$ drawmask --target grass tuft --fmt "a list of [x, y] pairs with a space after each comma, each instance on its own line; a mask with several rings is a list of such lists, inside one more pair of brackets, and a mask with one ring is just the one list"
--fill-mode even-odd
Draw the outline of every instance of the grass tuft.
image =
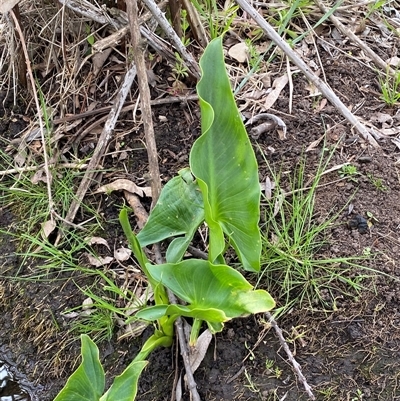
[[[277, 314], [282, 314], [295, 307], [312, 309], [321, 307], [325, 310], [336, 310], [336, 300], [346, 295], [357, 295], [362, 288], [362, 282], [376, 273], [358, 263], [366, 256], [357, 256], [330, 258], [325, 256], [328, 249], [327, 232], [336, 222], [339, 213], [329, 213], [324, 216], [317, 216], [315, 210], [315, 199], [317, 188], [323, 172], [332, 156], [332, 152], [324, 163], [321, 159], [311, 186], [305, 189], [305, 160], [301, 162], [290, 183], [290, 192], [286, 194], [281, 185], [281, 176], [271, 172], [275, 184], [272, 199], [266, 201], [266, 207], [264, 215], [265, 223], [262, 228], [263, 236], [262, 268], [258, 280], [257, 286], [267, 288], [277, 301]], [[359, 274], [360, 269], [365, 271], [365, 274]]]

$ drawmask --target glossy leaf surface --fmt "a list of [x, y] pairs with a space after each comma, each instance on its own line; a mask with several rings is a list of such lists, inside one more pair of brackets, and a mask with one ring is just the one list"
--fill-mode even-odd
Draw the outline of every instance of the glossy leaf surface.
[[172, 263], [160, 265], [147, 265], [147, 269], [153, 278], [169, 289], [181, 299], [188, 303], [188, 305], [160, 305], [144, 309], [135, 316], [147, 320], [156, 320], [165, 315], [178, 315], [196, 318], [208, 322], [211, 332], [221, 331], [222, 323], [236, 317], [243, 316], [253, 313], [265, 312], [273, 308], [275, 304], [273, 299], [266, 291], [260, 290], [254, 291], [252, 285], [236, 270], [226, 265], [215, 265], [208, 261], [191, 259], [176, 264]]
[[169, 245], [166, 256], [167, 262], [177, 262], [181, 260], [195, 232], [204, 219], [204, 212], [202, 195], [198, 186], [188, 168], [179, 172], [179, 176], [175, 177], [166, 184], [161, 193], [158, 201], [151, 213], [148, 221], [142, 231], [138, 234], [137, 238], [142, 247], [158, 242], [171, 237], [177, 237]]
[[113, 383], [109, 390], [101, 397], [100, 401], [131, 401], [135, 399], [137, 392], [137, 387], [139, 378], [143, 370], [148, 363], [147, 361], [135, 361], [130, 364], [123, 372], [123, 373], [115, 378]]
[[260, 189], [257, 162], [250, 142], [234, 99], [225, 67], [222, 46], [222, 38], [217, 38], [208, 45], [200, 61], [203, 76], [197, 86], [197, 91], [200, 99], [202, 135], [195, 143], [190, 154], [190, 167], [197, 180], [203, 194], [205, 213], [205, 219], [210, 229], [210, 246], [209, 253], [211, 261], [215, 261], [224, 251], [225, 245], [224, 232], [235, 249], [245, 269], [257, 272], [260, 268], [261, 239], [258, 226], [260, 209]]
[[69, 378], [65, 386], [57, 396], [54, 401], [99, 401], [104, 391], [105, 381], [104, 371], [99, 360], [99, 352], [95, 343], [86, 335], [81, 335], [81, 347], [82, 363], [77, 369]]

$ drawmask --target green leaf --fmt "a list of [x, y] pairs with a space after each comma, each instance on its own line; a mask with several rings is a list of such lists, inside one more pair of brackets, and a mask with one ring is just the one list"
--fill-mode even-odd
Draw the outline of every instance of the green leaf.
[[138, 234], [137, 238], [142, 247], [158, 242], [171, 237], [180, 236], [172, 241], [169, 246], [166, 255], [167, 262], [177, 262], [181, 260], [198, 227], [204, 221], [204, 212], [202, 195], [198, 186], [188, 168], [184, 169], [179, 172], [179, 176], [175, 177], [166, 184], [161, 193], [159, 200], [150, 215], [148, 221], [142, 231]]
[[223, 58], [222, 39], [217, 37], [208, 45], [200, 61], [203, 76], [197, 86], [197, 90], [200, 100], [202, 133], [193, 146], [190, 156], [190, 163], [191, 169], [196, 178], [204, 197], [205, 219], [210, 229], [209, 250], [209, 259], [214, 262], [224, 251], [225, 244], [224, 233], [229, 239], [246, 270], [260, 271], [261, 238], [258, 226], [260, 211], [260, 189], [257, 163], [254, 153], [232, 93]]
[[224, 322], [229, 320], [223, 311], [218, 309], [206, 308], [208, 309], [193, 308], [186, 306], [175, 304], [170, 305], [158, 305], [152, 306], [142, 309], [135, 314], [135, 319], [141, 319], [150, 321], [154, 321], [159, 319], [164, 316], [171, 316], [176, 315], [176, 317], [181, 316], [196, 318], [201, 320], [205, 320], [215, 322]]
[[252, 285], [236, 270], [226, 265], [215, 265], [208, 261], [192, 259], [176, 263], [169, 263], [161, 265], [146, 265], [153, 278], [169, 289], [182, 300], [189, 304], [185, 306], [179, 305], [161, 305], [144, 309], [135, 316], [150, 320], [156, 320], [165, 315], [181, 315], [200, 319], [212, 323], [222, 323], [235, 317], [243, 316], [253, 313], [266, 312], [274, 307], [275, 303], [271, 296], [264, 290], [254, 291]]
[[145, 273], [147, 275], [146, 267], [146, 263], [148, 263], [148, 260], [137, 238], [133, 232], [130, 225], [128, 217], [128, 213], [126, 208], [122, 208], [120, 212], [119, 217], [120, 223], [126, 236], [129, 243], [130, 247], [134, 254], [138, 262], [142, 269]]
[[143, 370], [148, 363], [147, 361], [133, 361], [123, 372], [123, 373], [115, 378], [113, 383], [109, 390], [100, 398], [100, 401], [131, 401], [135, 399], [137, 392], [137, 386], [139, 378]]
[[100, 397], [104, 391], [105, 381], [104, 372], [99, 359], [99, 352], [95, 343], [86, 335], [81, 335], [81, 345], [82, 363], [78, 368], [69, 378], [65, 386], [56, 397], [54, 401], [99, 401]]
[[137, 238], [133, 232], [130, 225], [126, 208], [123, 208], [120, 212], [119, 219], [121, 225], [129, 243], [130, 247], [134, 254], [139, 264], [146, 276], [153, 290], [156, 303], [164, 303], [168, 301], [168, 297], [163, 287], [159, 285], [159, 283], [154, 280], [149, 273], [146, 266], [148, 262], [148, 260]]

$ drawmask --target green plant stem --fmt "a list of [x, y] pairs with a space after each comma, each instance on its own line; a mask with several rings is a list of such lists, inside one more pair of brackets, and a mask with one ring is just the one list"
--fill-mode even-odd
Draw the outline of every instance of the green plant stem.
[[133, 362], [144, 361], [146, 360], [149, 354], [159, 347], [169, 347], [172, 345], [173, 341], [173, 337], [162, 335], [164, 336], [160, 337], [159, 338], [160, 332], [158, 331], [150, 337], [145, 343], [141, 349], [141, 350], [134, 359]]
[[194, 346], [196, 345], [199, 334], [203, 320], [197, 319], [196, 317], [193, 322], [192, 329], [190, 335], [189, 344], [190, 346]]

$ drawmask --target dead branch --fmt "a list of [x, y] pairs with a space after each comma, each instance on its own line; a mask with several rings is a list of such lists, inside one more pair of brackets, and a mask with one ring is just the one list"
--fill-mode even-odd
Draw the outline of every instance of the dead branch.
[[[120, 40], [129, 32], [128, 19], [127, 14], [123, 10], [111, 8], [112, 9], [108, 9], [109, 13], [114, 17], [115, 17], [112, 21], [114, 26], [118, 26], [120, 28], [108, 36], [95, 42], [92, 47], [95, 52], [101, 52], [110, 47], [117, 45]], [[150, 12], [146, 12], [141, 16], [139, 20], [139, 24], [141, 25], [148, 21], [152, 16]], [[167, 4], [167, 0], [163, 0], [159, 5], [159, 9], [164, 9], [165, 5]], [[80, 13], [79, 10], [74, 9], [75, 12]]]
[[379, 147], [378, 143], [368, 130], [349, 110], [329, 86], [313, 73], [307, 65], [290, 47], [277, 33], [269, 23], [245, 0], [236, 0], [240, 7], [249, 14], [252, 19], [256, 22], [267, 35], [305, 75], [353, 126], [369, 143], [375, 147]]
[[[197, 390], [197, 385], [194, 379], [193, 372], [191, 366], [189, 351], [187, 344], [186, 337], [184, 331], [182, 318], [180, 317], [175, 320], [175, 326], [181, 353], [185, 368], [187, 385], [189, 389], [191, 396], [191, 401], [201, 401], [200, 397]], [[178, 302], [177, 298], [172, 292], [168, 290], [168, 297], [171, 304], [177, 304]]]
[[[53, 125], [58, 125], [63, 123], [81, 119], [87, 117], [105, 113], [110, 111], [113, 106], [105, 106], [100, 108], [73, 115], [58, 119], [53, 120]], [[150, 101], [150, 105], [153, 106], [175, 103], [190, 101], [198, 101], [198, 94], [191, 94], [193, 95], [181, 96], [173, 96], [165, 98], [159, 99], [155, 99]], [[137, 107], [136, 102], [130, 104], [129, 103], [121, 109], [121, 112], [131, 111], [136, 109], [141, 111], [141, 106]]]
[[144, 53], [146, 46], [141, 38], [139, 22], [137, 1], [130, 1], [126, 3], [130, 27], [132, 44], [135, 64], [137, 69], [141, 108], [146, 141], [149, 164], [149, 170], [151, 179], [152, 197], [152, 208], [157, 203], [161, 190], [161, 182], [158, 161], [158, 155], [154, 132], [151, 107], [150, 102], [151, 98], [150, 93], [145, 62]]
[[196, 8], [195, 8], [190, 0], [182, 0], [182, 4], [183, 8], [187, 11], [187, 17], [193, 34], [198, 43], [204, 48], [206, 48], [208, 41], [205, 29], [201, 20], [198, 12]]
[[[9, 169], [0, 171], [0, 176], [3, 176], [15, 174], [19, 174], [24, 172], [28, 172], [37, 171], [45, 166], [41, 165], [37, 165], [39, 166], [29, 166], [18, 168]], [[83, 163], [82, 164], [76, 163], [64, 163], [55, 165], [50, 164], [49, 167], [56, 168], [60, 169], [61, 168], [82, 169], [86, 169], [88, 165]]]
[[84, 0], [74, 1], [76, 0], [57, 0], [64, 6], [66, 6], [77, 13], [86, 17], [101, 24], [105, 24], [109, 22], [109, 18], [106, 17], [100, 8], [93, 5], [88, 1]]
[[308, 383], [302, 372], [301, 367], [294, 357], [288, 345], [283, 336], [282, 330], [281, 330], [276, 321], [270, 313], [266, 311], [266, 316], [269, 322], [274, 329], [277, 335], [281, 345], [286, 353], [292, 365], [299, 380], [303, 385], [308, 395], [311, 400], [315, 400], [316, 399], [309, 384]]
[[[364, 52], [375, 64], [377, 66], [388, 72], [392, 75], [395, 75], [395, 71], [383, 60], [364, 42], [350, 30], [343, 25], [338, 18], [331, 14], [329, 18], [336, 28], [346, 36], [360, 47]], [[328, 12], [328, 10], [322, 2], [318, 0], [314, 0], [314, 1], [324, 14]]]
[[53, 221], [53, 217], [54, 205], [52, 196], [51, 185], [52, 177], [49, 168], [49, 160], [46, 147], [45, 134], [45, 129], [42, 117], [42, 112], [37, 93], [35, 80], [33, 76], [31, 65], [25, 41], [18, 19], [12, 9], [10, 12], [20, 39], [24, 55], [25, 56], [26, 68], [28, 74], [35, 103], [37, 110], [42, 143], [43, 147], [44, 169], [46, 177], [46, 182], [48, 198], [49, 205], [50, 217], [51, 221]]
[[[161, 191], [161, 183], [158, 164], [158, 156], [157, 152], [152, 119], [150, 100], [150, 93], [147, 78], [144, 56], [144, 51], [145, 47], [140, 35], [140, 29], [138, 21], [138, 13], [137, 0], [127, 2], [127, 10], [129, 19], [131, 34], [132, 45], [134, 50], [134, 59], [137, 67], [140, 97], [142, 110], [142, 116], [144, 124], [151, 179], [152, 197], [152, 206], [154, 207]], [[182, 321], [179, 317], [175, 323], [180, 345], [181, 353], [185, 366], [186, 373], [188, 380], [188, 386], [193, 401], [201, 401], [197, 390], [197, 386], [194, 380], [189, 360], [189, 355], [183, 333]], [[157, 243], [154, 248], [156, 252], [156, 263], [162, 263], [162, 259], [160, 249]], [[170, 301], [176, 303], [176, 297], [170, 292], [168, 293]]]
[[188, 64], [190, 72], [195, 78], [200, 79], [200, 70], [198, 65], [196, 61], [190, 53], [186, 49], [181, 40], [170, 25], [164, 14], [153, 0], [142, 0], [146, 6], [151, 12], [161, 27], [170, 39], [172, 43], [178, 51], [182, 57], [184, 61]]
[[169, 7], [171, 18], [172, 25], [174, 30], [178, 36], [178, 37], [183, 38], [183, 31], [181, 23], [181, 10], [182, 12], [181, 4], [180, 0], [169, 0]]
[[181, 355], [183, 359], [185, 367], [187, 385], [189, 389], [191, 396], [191, 401], [199, 401], [201, 400], [197, 390], [197, 385], [194, 379], [190, 361], [189, 353], [183, 328], [182, 318], [179, 317], [175, 322], [176, 329], [179, 342], [180, 349]]
[[[87, 170], [80, 184], [75, 197], [71, 204], [65, 219], [68, 222], [72, 222], [74, 219], [82, 201], [93, 179], [95, 172], [98, 167], [100, 160], [104, 153], [112, 137], [112, 133], [130, 88], [136, 75], [136, 67], [132, 62], [132, 64], [127, 72], [114, 104], [108, 116], [108, 117], [98, 141], [92, 157], [87, 167]], [[62, 231], [61, 229], [55, 242], [56, 247], [62, 236]], [[67, 225], [63, 224], [62, 229], [67, 230]]]

